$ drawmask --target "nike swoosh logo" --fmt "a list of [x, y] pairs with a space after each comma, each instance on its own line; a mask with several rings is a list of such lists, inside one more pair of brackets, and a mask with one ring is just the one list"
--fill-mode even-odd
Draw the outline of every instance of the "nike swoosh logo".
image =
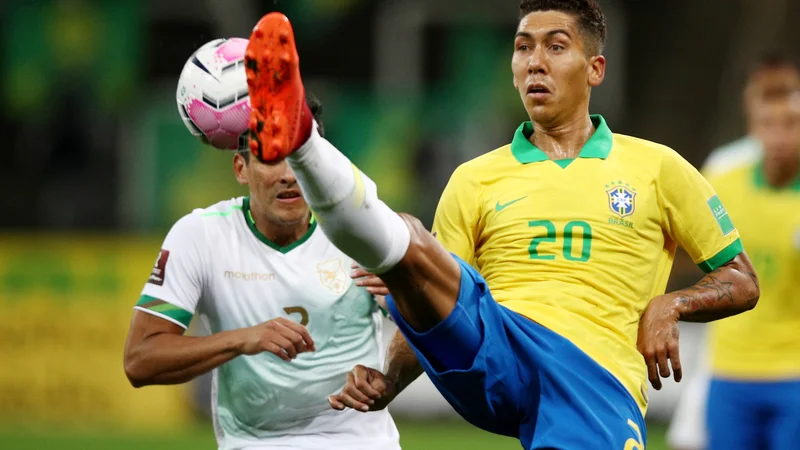
[[495, 208], [496, 212], [500, 212], [501, 211], [507, 207], [524, 199], [528, 196], [524, 196], [516, 199], [504, 204], [502, 204], [498, 201], [496, 204]]

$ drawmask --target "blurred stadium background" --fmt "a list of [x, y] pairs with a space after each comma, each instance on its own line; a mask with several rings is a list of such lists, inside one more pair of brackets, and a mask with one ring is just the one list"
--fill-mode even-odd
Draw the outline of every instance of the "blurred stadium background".
[[[122, 351], [131, 311], [168, 227], [192, 209], [243, 193], [231, 175], [231, 155], [205, 148], [185, 131], [175, 108], [175, 85], [184, 62], [196, 48], [215, 37], [246, 36], [262, 14], [278, 8], [294, 21], [307, 86], [324, 102], [327, 135], [379, 183], [383, 198], [394, 208], [416, 214], [429, 224], [440, 192], [457, 163], [506, 143], [525, 113], [511, 84], [509, 64], [518, 0], [294, 0], [281, 2], [246, 0], [7, 0], [0, 2], [0, 137], [0, 332], [0, 447], [6, 449], [74, 448], [89, 449], [212, 449], [215, 445], [207, 414], [207, 378], [187, 386], [132, 389], [122, 371]], [[698, 166], [711, 148], [743, 135], [739, 93], [749, 64], [766, 50], [778, 49], [797, 58], [800, 52], [800, 2], [792, 0], [707, 0], [702, 2], [647, 0], [602, 0], [609, 21], [608, 74], [605, 84], [594, 93], [592, 110], [605, 115], [614, 131], [666, 143]], [[429, 382], [420, 379], [391, 408], [399, 422], [404, 449], [517, 448], [517, 443], [478, 431], [458, 421]], [[663, 450], [664, 423], [674, 408], [681, 386], [669, 381], [661, 392], [651, 392], [649, 448]], [[692, 327], [682, 328], [682, 351], [686, 376], [691, 377], [697, 343]], [[686, 286], [700, 276], [679, 259], [671, 287]]]

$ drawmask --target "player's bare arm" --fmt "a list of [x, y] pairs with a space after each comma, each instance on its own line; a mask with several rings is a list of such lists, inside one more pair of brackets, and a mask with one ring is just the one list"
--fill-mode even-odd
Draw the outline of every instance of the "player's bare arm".
[[191, 380], [241, 355], [253, 355], [265, 352], [271, 353], [289, 362], [301, 353], [314, 351], [314, 342], [305, 327], [285, 318], [277, 318], [252, 327], [221, 332], [205, 337], [185, 336], [183, 327], [159, 317], [137, 310], [134, 314], [124, 352], [124, 367], [126, 375], [134, 387], [153, 385], [180, 384]]
[[710, 273], [694, 286], [671, 294], [677, 303], [681, 321], [696, 322], [708, 322], [731, 316], [755, 308], [760, 295], [759, 281], [755, 270], [746, 254], [742, 252], [735, 258], [718, 269]]
[[341, 393], [328, 398], [332, 409], [343, 410], [348, 407], [364, 412], [383, 409], [401, 392], [422, 374], [423, 370], [416, 356], [399, 329], [395, 333], [388, 350], [384, 373], [361, 365], [357, 366], [348, 374], [346, 384]]
[[660, 377], [666, 378], [670, 377], [670, 367], [666, 361], [670, 360], [675, 381], [681, 381], [682, 371], [679, 353], [679, 321], [706, 322], [725, 318], [754, 308], [758, 300], [760, 293], [758, 278], [752, 265], [746, 254], [742, 252], [732, 260], [708, 274], [694, 286], [654, 298], [643, 313], [640, 323], [638, 341], [638, 348], [644, 357], [648, 370], [648, 377], [654, 389], [660, 389], [662, 385]]

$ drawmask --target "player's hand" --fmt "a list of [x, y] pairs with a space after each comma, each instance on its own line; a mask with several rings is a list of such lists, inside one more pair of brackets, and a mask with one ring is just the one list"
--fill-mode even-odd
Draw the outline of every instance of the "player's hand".
[[668, 364], [668, 359], [671, 363], [672, 369], [676, 383], [682, 379], [682, 372], [679, 353], [679, 329], [678, 325], [679, 313], [674, 305], [674, 297], [663, 295], [653, 299], [645, 310], [640, 320], [638, 336], [638, 349], [644, 357], [648, 371], [648, 377], [652, 385], [656, 390], [660, 390], [662, 385], [660, 377], [666, 378], [670, 377], [670, 368]]
[[389, 291], [381, 279], [377, 276], [365, 270], [354, 262], [351, 266], [353, 270], [350, 275], [351, 278], [355, 280], [355, 284], [366, 288], [368, 293], [378, 296], [384, 296], [389, 295]]
[[347, 374], [347, 382], [341, 393], [328, 397], [329, 403], [333, 409], [342, 410], [348, 407], [362, 412], [375, 411], [384, 409], [396, 395], [395, 383], [385, 377], [382, 372], [359, 364]]
[[253, 355], [265, 352], [272, 353], [286, 361], [290, 361], [295, 358], [301, 353], [315, 351], [315, 345], [306, 327], [283, 317], [279, 317], [255, 326], [242, 329], [242, 342], [240, 348], [241, 353], [247, 355]]

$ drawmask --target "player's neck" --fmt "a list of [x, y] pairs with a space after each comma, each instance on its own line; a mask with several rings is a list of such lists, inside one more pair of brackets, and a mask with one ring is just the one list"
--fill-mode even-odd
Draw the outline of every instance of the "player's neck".
[[800, 174], [800, 158], [796, 158], [788, 161], [774, 161], [764, 160], [764, 177], [769, 185], [776, 188], [782, 188], [793, 182]]
[[581, 151], [594, 132], [594, 127], [588, 112], [554, 125], [533, 123], [534, 132], [529, 139], [531, 143], [543, 152], [552, 160], [570, 159], [578, 157]]
[[300, 240], [308, 231], [310, 227], [310, 214], [303, 220], [297, 223], [290, 224], [278, 223], [270, 219], [264, 214], [259, 214], [256, 210], [251, 210], [253, 220], [255, 221], [255, 225], [259, 232], [273, 243], [281, 247], [286, 247]]

